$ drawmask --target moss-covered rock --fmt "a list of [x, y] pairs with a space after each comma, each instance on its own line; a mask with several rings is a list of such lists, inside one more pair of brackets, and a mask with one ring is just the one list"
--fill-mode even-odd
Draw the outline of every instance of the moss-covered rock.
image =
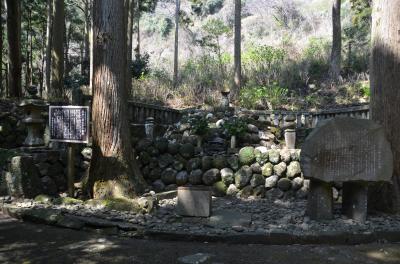
[[225, 157], [221, 155], [217, 155], [219, 156], [215, 156], [213, 160], [213, 167], [218, 169], [222, 169], [226, 167], [227, 165], [226, 157]]
[[239, 160], [242, 165], [249, 165], [255, 161], [254, 147], [243, 147], [239, 152]]
[[272, 175], [273, 173], [273, 164], [268, 162], [268, 163], [265, 164], [262, 168], [262, 175], [266, 177], [268, 177]]
[[213, 168], [213, 157], [209, 156], [203, 156], [202, 159], [202, 167], [203, 171], [206, 171], [212, 168]]
[[60, 197], [55, 199], [54, 199], [53, 203], [57, 205], [70, 205], [83, 204], [83, 201], [81, 200], [70, 197]]
[[213, 186], [212, 191], [213, 189], [213, 195], [217, 197], [222, 197], [226, 195], [228, 187], [221, 181], [219, 181], [213, 184]]
[[183, 158], [188, 159], [192, 158], [194, 155], [194, 146], [192, 144], [188, 143], [181, 145], [179, 151], [180, 154]]
[[292, 161], [289, 165], [288, 167], [287, 165], [287, 170], [286, 174], [288, 178], [293, 178], [301, 174], [301, 167], [299, 162], [297, 161]]
[[252, 176], [252, 170], [249, 166], [245, 165], [236, 172], [234, 176], [235, 178], [235, 184], [237, 188], [242, 188], [249, 184], [250, 181]]
[[239, 169], [239, 161], [238, 157], [234, 156], [229, 156], [231, 157], [227, 157], [226, 162], [227, 160], [227, 163], [231, 169], [235, 171]]
[[276, 149], [273, 149], [269, 150], [268, 155], [269, 157], [269, 161], [274, 164], [278, 164], [280, 161], [280, 151]]
[[41, 195], [37, 195], [34, 199], [34, 201], [39, 203], [46, 204], [51, 204], [52, 200], [52, 197], [49, 196], [44, 194], [39, 194]]

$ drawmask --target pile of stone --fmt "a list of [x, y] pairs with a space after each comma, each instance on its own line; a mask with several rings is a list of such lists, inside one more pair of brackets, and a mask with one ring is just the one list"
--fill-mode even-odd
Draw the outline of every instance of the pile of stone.
[[[57, 196], [67, 190], [66, 165], [67, 167], [65, 152], [56, 150], [44, 149], [28, 152], [20, 153], [18, 149], [13, 150], [8, 150], [9, 154], [3, 152], [7, 150], [2, 150], [0, 154], [5, 155], [9, 155], [7, 159], [3, 161], [2, 167], [0, 169], [0, 195], [10, 195], [19, 198], [33, 198], [39, 194], [44, 194], [52, 196]], [[83, 150], [81, 155], [76, 155], [75, 169], [77, 180], [78, 181], [87, 173], [89, 168], [91, 155], [91, 148]]]
[[299, 160], [300, 150], [285, 150], [271, 149], [261, 146], [255, 148], [251, 146], [244, 147], [236, 154], [216, 155], [212, 156], [205, 154], [191, 143], [178, 143], [163, 138], [153, 141], [145, 139], [138, 142], [136, 148], [138, 155], [137, 159], [142, 172], [149, 185], [157, 192], [173, 190], [180, 186], [195, 186], [199, 185], [212, 186], [214, 196], [223, 196], [227, 195], [247, 197], [251, 196], [264, 197], [268, 192], [281, 197], [286, 194], [305, 197], [308, 186], [307, 182], [302, 178]]
[[0, 148], [14, 148], [22, 146], [22, 144], [26, 136], [25, 126], [22, 122], [23, 115], [22, 110], [18, 108], [15, 102], [8, 100], [0, 100]]

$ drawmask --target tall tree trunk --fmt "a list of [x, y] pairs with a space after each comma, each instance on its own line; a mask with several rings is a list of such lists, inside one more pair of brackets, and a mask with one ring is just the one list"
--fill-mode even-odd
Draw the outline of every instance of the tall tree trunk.
[[140, 44], [141, 40], [140, 39], [140, 13], [141, 15], [140, 6], [140, 0], [136, 0], [136, 20], [137, 26], [136, 24], [137, 30], [137, 45], [135, 49], [136, 53], [136, 56], [140, 56], [140, 48], [141, 50]]
[[52, 34], [51, 71], [51, 81], [50, 98], [55, 99], [64, 99], [64, 89], [63, 85], [64, 79], [64, 39], [65, 23], [65, 19], [64, 0], [54, 0], [53, 13], [53, 30]]
[[10, 96], [19, 98], [22, 97], [21, 76], [22, 78], [21, 71], [22, 68], [21, 63], [21, 2], [12, 0], [6, 0], [7, 8], [7, 28], [8, 42], [9, 52], [8, 50], [9, 58], [9, 70], [8, 74], [9, 84], [9, 88]]
[[90, 40], [91, 16], [90, 12], [91, 8], [91, 1], [89, 0], [85, 0], [84, 3], [85, 26], [84, 39], [84, 54], [82, 62], [81, 70], [83, 76], [89, 76], [89, 69], [90, 61], [89, 63], [90, 49]]
[[52, 43], [53, 21], [53, 0], [47, 0], [47, 15], [46, 36], [46, 42], [45, 63], [45, 86], [42, 97], [47, 99], [50, 95], [51, 75], [51, 57]]
[[241, 32], [241, 0], [235, 0], [235, 15], [234, 46], [234, 83], [235, 93], [239, 93], [241, 86]]
[[333, 0], [332, 11], [332, 22], [333, 28], [332, 47], [331, 56], [330, 71], [329, 71], [331, 79], [336, 82], [340, 78], [341, 62], [341, 50], [342, 46], [341, 25], [341, 0]]
[[379, 1], [374, 1], [372, 17], [372, 39], [371, 74], [371, 114], [374, 121], [383, 125], [386, 131], [386, 136], [391, 144], [394, 157], [394, 169], [392, 181], [392, 185], [381, 185], [373, 189], [370, 205], [376, 209], [400, 213], [400, 139], [399, 135], [400, 127], [400, 73], [400, 52], [399, 35], [400, 13], [400, 0], [381, 0]]
[[29, 9], [26, 11], [28, 12], [26, 36], [26, 57], [25, 64], [26, 68], [25, 77], [25, 87], [28, 88], [31, 84], [32, 86], [32, 64], [31, 60], [32, 58], [31, 54], [32, 50], [32, 44], [31, 37], [32, 39], [31, 29], [32, 31], [31, 24], [31, 12], [30, 8], [28, 7]]
[[138, 167], [134, 165], [134, 158], [131, 143], [128, 123], [127, 110], [126, 68], [127, 58], [127, 29], [126, 20], [120, 18], [124, 16], [126, 7], [124, 1], [106, 0], [95, 0], [93, 8], [94, 12], [94, 23], [93, 28], [94, 32], [93, 81], [92, 129], [93, 139], [93, 156], [89, 176], [89, 187], [93, 187], [93, 198], [122, 197], [133, 197], [144, 190], [145, 183]]
[[128, 97], [131, 94], [132, 90], [132, 80], [131, 67], [132, 61], [133, 35], [134, 13], [135, 5], [135, 1], [133, 0], [125, 0], [127, 1], [126, 5], [127, 5], [126, 13], [127, 17], [127, 56], [126, 77], [126, 88], [128, 93]]
[[177, 87], [178, 83], [178, 58], [179, 54], [178, 50], [179, 46], [179, 33], [180, 9], [180, 0], [176, 0], [175, 22], [175, 34], [174, 53], [174, 66], [173, 81], [174, 87]]
[[[0, 96], [5, 95], [5, 88], [3, 85], [3, 23], [0, 23]], [[0, 18], [2, 21], [3, 13], [3, 2], [4, 1], [0, 0]]]

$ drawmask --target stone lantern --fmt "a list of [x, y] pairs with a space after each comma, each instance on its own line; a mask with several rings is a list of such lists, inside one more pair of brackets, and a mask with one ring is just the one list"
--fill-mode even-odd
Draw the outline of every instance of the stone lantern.
[[225, 88], [221, 91], [222, 99], [222, 107], [226, 108], [225, 109], [229, 108], [230, 99], [229, 98], [230, 90], [226, 88]]
[[28, 98], [22, 100], [18, 107], [23, 108], [25, 115], [23, 122], [27, 128], [27, 136], [23, 144], [26, 147], [30, 148], [43, 147], [45, 146], [42, 131], [45, 120], [42, 116], [42, 112], [48, 108], [48, 104], [37, 96], [38, 91], [36, 86], [31, 86], [26, 90], [29, 94]]

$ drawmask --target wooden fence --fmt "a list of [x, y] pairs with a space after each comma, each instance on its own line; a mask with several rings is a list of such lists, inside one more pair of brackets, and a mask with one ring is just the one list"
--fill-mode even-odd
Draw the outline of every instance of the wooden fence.
[[286, 116], [295, 116], [296, 122], [298, 128], [314, 128], [320, 121], [337, 117], [350, 117], [362, 119], [369, 119], [370, 116], [369, 105], [360, 105], [362, 106], [357, 106], [338, 109], [315, 111], [308, 112], [302, 111], [283, 111], [261, 110], [240, 110], [240, 112], [246, 114], [264, 116], [273, 122], [277, 125], [282, 123]]

